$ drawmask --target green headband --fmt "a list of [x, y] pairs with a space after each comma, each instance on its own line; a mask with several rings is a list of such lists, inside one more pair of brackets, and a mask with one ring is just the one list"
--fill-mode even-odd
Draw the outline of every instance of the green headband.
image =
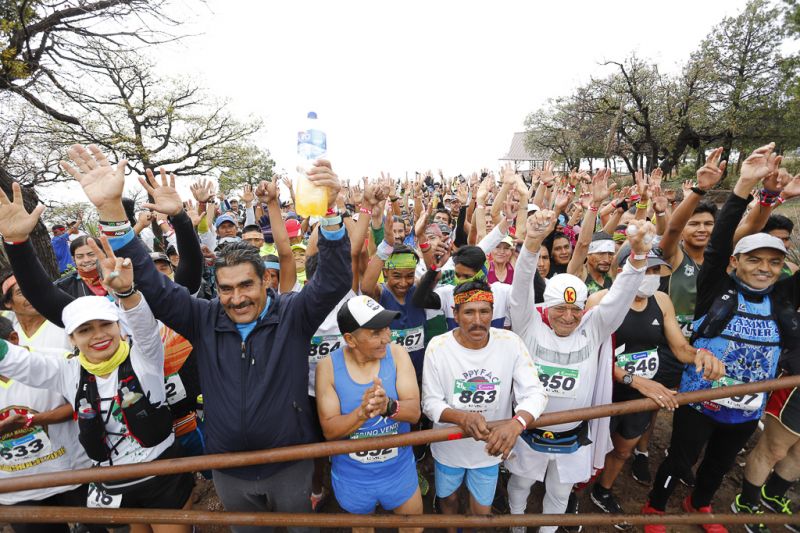
[[486, 272], [482, 269], [477, 271], [474, 275], [468, 278], [461, 278], [456, 275], [455, 278], [455, 285], [459, 285], [473, 281], [480, 281], [486, 279]]
[[400, 253], [396, 254], [392, 254], [385, 262], [385, 267], [387, 270], [404, 269], [416, 269], [417, 263], [417, 256], [411, 253]]

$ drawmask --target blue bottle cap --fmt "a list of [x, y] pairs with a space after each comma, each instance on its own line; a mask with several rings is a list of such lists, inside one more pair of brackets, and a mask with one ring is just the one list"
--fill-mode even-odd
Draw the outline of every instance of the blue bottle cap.
[[307, 118], [312, 119], [317, 119], [317, 114], [314, 112], [312, 111], [307, 114]]

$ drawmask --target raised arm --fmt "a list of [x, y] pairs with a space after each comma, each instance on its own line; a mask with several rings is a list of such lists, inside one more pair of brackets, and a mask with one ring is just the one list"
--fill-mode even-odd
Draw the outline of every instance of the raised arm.
[[29, 240], [30, 235], [44, 210], [44, 206], [38, 204], [30, 214], [25, 209], [19, 184], [12, 183], [13, 203], [0, 189], [0, 232], [3, 236], [6, 252], [18, 284], [23, 294], [33, 307], [48, 320], [58, 326], [63, 327], [61, 315], [63, 310], [74, 298], [60, 289], [52, 283], [43, 268]]
[[261, 181], [257, 188], [255, 193], [262, 204], [266, 204], [274, 241], [278, 253], [280, 268], [280, 293], [286, 293], [291, 292], [297, 280], [296, 266], [292, 252], [289, 237], [280, 211], [278, 185], [271, 181]]
[[568, 264], [567, 272], [574, 275], [578, 275], [584, 264], [595, 228], [598, 210], [603, 201], [612, 193], [616, 185], [608, 186], [608, 179], [612, 172], [608, 169], [604, 169], [599, 171], [592, 177], [591, 194], [591, 199], [588, 208], [585, 213], [573, 255]]

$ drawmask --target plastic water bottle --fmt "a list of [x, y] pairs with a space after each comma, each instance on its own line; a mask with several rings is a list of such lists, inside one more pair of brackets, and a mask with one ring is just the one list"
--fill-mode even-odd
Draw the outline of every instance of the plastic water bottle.
[[96, 414], [95, 410], [88, 402], [85, 398], [81, 398], [78, 409], [78, 418], [87, 420], [95, 418]]
[[126, 386], [121, 389], [122, 395], [122, 399], [121, 408], [126, 408], [136, 403], [144, 394], [131, 392]]
[[313, 166], [315, 161], [325, 157], [327, 152], [327, 142], [326, 135], [318, 121], [316, 113], [312, 111], [308, 113], [303, 130], [298, 132], [297, 145], [297, 166], [298, 176], [296, 190], [296, 212], [305, 217], [315, 216], [320, 217], [326, 214], [328, 205], [327, 188], [314, 185], [307, 177], [307, 173]]

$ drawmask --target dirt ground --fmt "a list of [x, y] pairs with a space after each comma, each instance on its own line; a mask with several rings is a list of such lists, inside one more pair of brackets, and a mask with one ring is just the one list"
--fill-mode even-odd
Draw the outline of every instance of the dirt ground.
[[[614, 492], [620, 504], [628, 513], [639, 513], [649, 490], [631, 478], [629, 463], [616, 482]], [[671, 435], [671, 415], [662, 411], [658, 418], [650, 449], [651, 474], [655, 475], [655, 471], [662, 460]], [[715, 508], [722, 512], [729, 512], [729, 505], [739, 489], [746, 452], [742, 452], [737, 459], [737, 463], [726, 478], [715, 499]], [[211, 482], [202, 481], [198, 483], [196, 494], [198, 499], [194, 509], [222, 510], [222, 506], [216, 496]], [[679, 483], [669, 505], [668, 512], [674, 513], [681, 512], [680, 502], [691, 490]], [[533, 489], [528, 506], [528, 513], [540, 513], [543, 487], [538, 483]], [[589, 513], [598, 512], [589, 498], [588, 491], [584, 490], [581, 495], [580, 510]], [[333, 496], [324, 507], [323, 512], [335, 513], [341, 511]], [[426, 478], [433, 484], [432, 464], [429, 457], [423, 463], [423, 470], [427, 471]], [[702, 532], [701, 527], [668, 527], [670, 533], [693, 531]], [[201, 527], [197, 530], [202, 533], [222, 533], [229, 529], [221, 527]], [[433, 486], [424, 500], [426, 513], [432, 513]], [[614, 528], [585, 527], [583, 531], [588, 533], [613, 532]], [[728, 529], [733, 533], [743, 533], [745, 529], [739, 526], [732, 526]], [[748, 445], [747, 451], [754, 445], [760, 435], [758, 430]], [[794, 488], [790, 495], [795, 501], [799, 501]], [[323, 531], [335, 533], [345, 530], [325, 529]], [[783, 531], [783, 528], [773, 527], [772, 532]]]

